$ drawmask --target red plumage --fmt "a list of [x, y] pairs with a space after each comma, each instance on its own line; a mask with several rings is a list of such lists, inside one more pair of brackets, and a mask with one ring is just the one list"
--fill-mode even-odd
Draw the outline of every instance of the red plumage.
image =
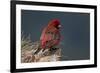
[[50, 48], [59, 44], [60, 42], [61, 37], [60, 32], [60, 27], [61, 25], [59, 20], [57, 19], [53, 19], [53, 20], [49, 22], [47, 26], [43, 29], [40, 39], [41, 43], [41, 47], [45, 49], [46, 48]]

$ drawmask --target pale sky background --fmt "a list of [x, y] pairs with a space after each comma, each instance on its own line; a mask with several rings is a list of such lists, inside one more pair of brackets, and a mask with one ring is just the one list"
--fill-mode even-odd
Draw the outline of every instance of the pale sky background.
[[62, 60], [83, 60], [83, 59], [85, 60], [90, 58], [90, 30], [90, 15], [87, 13], [80, 13], [64, 12], [58, 12], [46, 11], [42, 11], [26, 10], [22, 10], [21, 15], [22, 13], [21, 18], [21, 30], [25, 32], [24, 33], [26, 36], [30, 34], [31, 36], [32, 41], [34, 42], [39, 40], [40, 38], [40, 37], [42, 30], [48, 23], [50, 21], [53, 19], [59, 19], [60, 22], [62, 26], [61, 31], [62, 38], [61, 42], [62, 52], [62, 56], [63, 54]]

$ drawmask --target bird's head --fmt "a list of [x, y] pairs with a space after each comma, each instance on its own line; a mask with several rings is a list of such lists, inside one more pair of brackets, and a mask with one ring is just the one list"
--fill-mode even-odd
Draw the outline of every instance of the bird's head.
[[49, 26], [53, 26], [57, 28], [58, 30], [61, 26], [60, 21], [57, 19], [52, 19], [54, 20], [50, 21]]

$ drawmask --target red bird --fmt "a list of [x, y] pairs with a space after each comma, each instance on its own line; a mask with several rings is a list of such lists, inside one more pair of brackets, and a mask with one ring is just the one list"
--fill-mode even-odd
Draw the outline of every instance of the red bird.
[[59, 20], [57, 19], [53, 19], [53, 20], [49, 22], [47, 26], [43, 29], [40, 39], [41, 43], [41, 46], [43, 49], [48, 48], [53, 48], [51, 47], [55, 46], [59, 44], [61, 39], [60, 30], [61, 25]]

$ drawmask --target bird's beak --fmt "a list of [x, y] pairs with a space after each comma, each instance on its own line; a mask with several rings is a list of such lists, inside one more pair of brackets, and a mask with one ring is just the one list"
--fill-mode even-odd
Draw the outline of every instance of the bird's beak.
[[59, 25], [57, 26], [60, 28], [63, 26]]

